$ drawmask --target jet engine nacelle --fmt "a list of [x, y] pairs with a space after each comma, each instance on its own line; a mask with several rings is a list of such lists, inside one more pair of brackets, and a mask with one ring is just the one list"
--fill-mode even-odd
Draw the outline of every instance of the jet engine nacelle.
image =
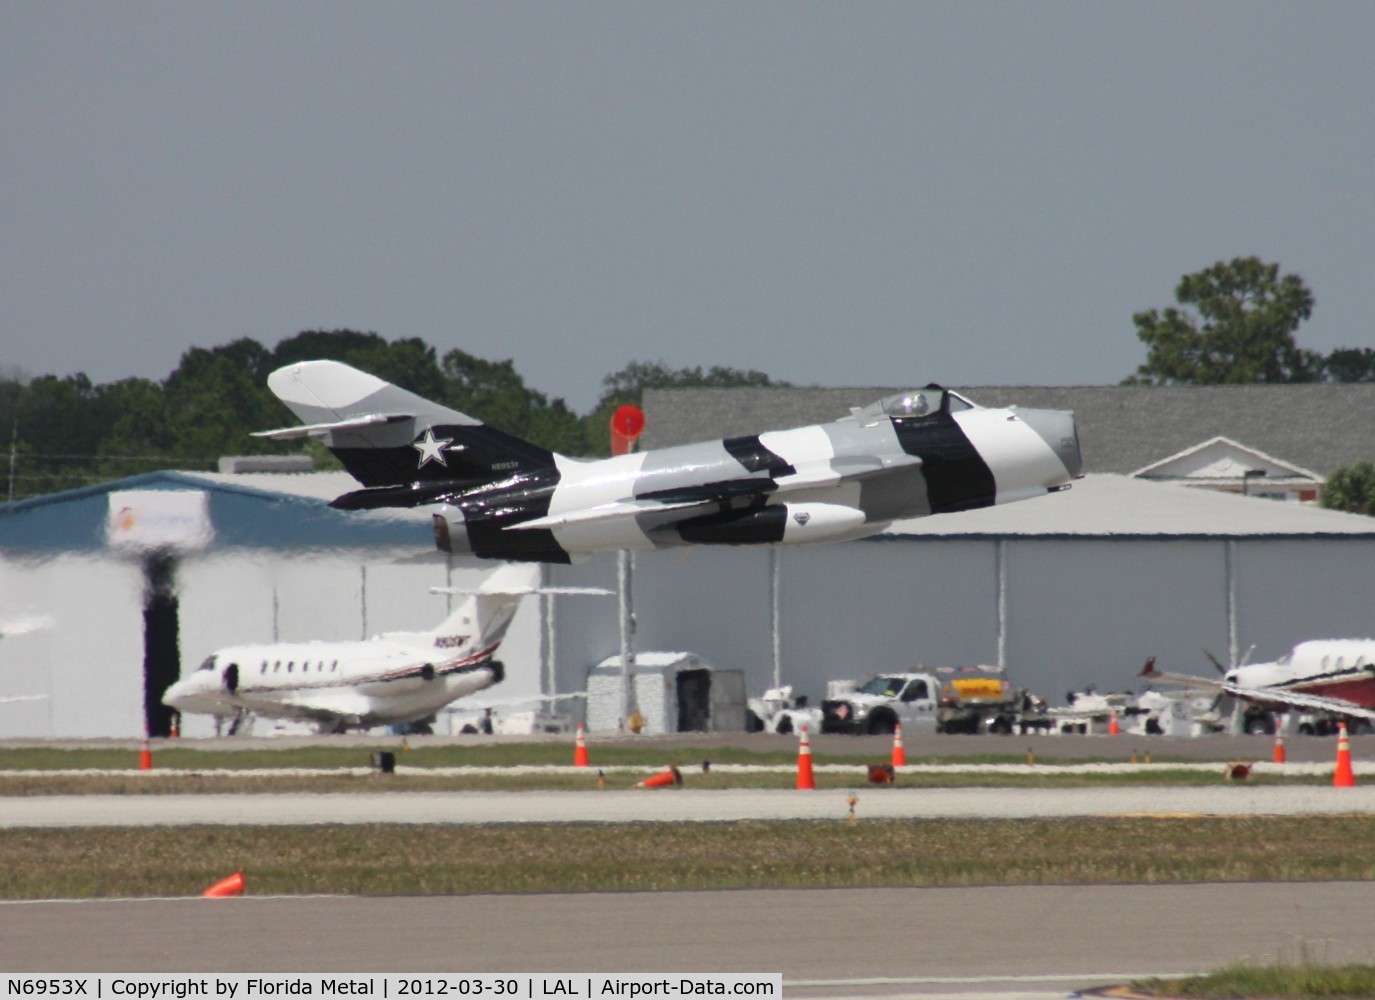
[[685, 542], [728, 544], [799, 544], [822, 541], [837, 541], [872, 533], [875, 525], [866, 524], [864, 512], [849, 506], [817, 502], [798, 502], [719, 514], [678, 524], [675, 528]]

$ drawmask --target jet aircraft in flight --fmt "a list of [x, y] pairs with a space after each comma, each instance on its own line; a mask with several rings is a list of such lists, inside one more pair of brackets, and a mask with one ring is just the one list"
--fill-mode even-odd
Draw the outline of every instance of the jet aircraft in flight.
[[885, 398], [829, 423], [590, 460], [574, 459], [548, 451], [337, 361], [317, 360], [286, 366], [269, 375], [268, 386], [306, 425], [259, 433], [273, 439], [319, 436], [364, 488], [336, 498], [332, 505], [345, 510], [439, 504], [432, 521], [441, 550], [493, 559], [562, 563], [593, 553], [695, 544], [794, 544], [855, 539], [879, 533], [895, 520], [986, 507], [1065, 490], [1082, 470], [1074, 413], [1054, 410], [980, 407], [957, 392], [934, 385]]
[[313, 721], [323, 733], [424, 720], [449, 703], [503, 681], [504, 666], [493, 658], [524, 596], [539, 593], [608, 593], [579, 588], [538, 588], [539, 567], [519, 564], [501, 567], [433, 630], [418, 632], [392, 632], [364, 641], [309, 642], [242, 645], [221, 649], [209, 656], [196, 671], [174, 683], [165, 693], [163, 703], [182, 713], [201, 713], [240, 720], [248, 716]]

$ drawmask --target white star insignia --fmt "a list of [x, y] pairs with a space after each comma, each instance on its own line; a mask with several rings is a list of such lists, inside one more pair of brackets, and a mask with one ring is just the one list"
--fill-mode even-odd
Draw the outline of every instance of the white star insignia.
[[431, 461], [437, 462], [441, 465], [447, 467], [447, 462], [443, 451], [453, 443], [453, 439], [436, 439], [432, 428], [426, 428], [424, 438], [413, 442], [411, 446], [419, 452], [418, 468], [422, 468]]

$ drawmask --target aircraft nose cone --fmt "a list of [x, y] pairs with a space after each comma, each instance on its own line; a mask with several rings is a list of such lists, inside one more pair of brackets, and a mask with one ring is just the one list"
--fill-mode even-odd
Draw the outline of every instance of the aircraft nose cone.
[[184, 679], [176, 682], [167, 688], [162, 697], [162, 703], [166, 706], [181, 711], [186, 703], [191, 692], [189, 689], [190, 679]]
[[190, 713], [209, 711], [208, 706], [214, 704], [214, 692], [201, 676], [197, 675], [179, 680], [167, 688], [162, 699], [163, 705], [181, 712]]
[[1016, 412], [1050, 447], [1059, 458], [1070, 478], [1078, 478], [1082, 473], [1082, 460], [1075, 416], [1072, 411], [1033, 409], [1020, 410]]

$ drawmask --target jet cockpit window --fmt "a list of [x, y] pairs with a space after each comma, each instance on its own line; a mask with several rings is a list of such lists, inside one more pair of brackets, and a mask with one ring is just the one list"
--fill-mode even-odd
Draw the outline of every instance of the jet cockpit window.
[[215, 656], [213, 655], [207, 657], [198, 668], [199, 671], [209, 671], [215, 669]]
[[925, 417], [943, 411], [961, 411], [975, 408], [975, 404], [957, 393], [936, 386], [916, 389], [885, 397], [860, 411], [865, 418], [872, 420], [887, 418], [909, 419]]
[[921, 417], [940, 410], [942, 393], [938, 390], [914, 390], [883, 398], [879, 404], [882, 408], [883, 415], [891, 417]]

